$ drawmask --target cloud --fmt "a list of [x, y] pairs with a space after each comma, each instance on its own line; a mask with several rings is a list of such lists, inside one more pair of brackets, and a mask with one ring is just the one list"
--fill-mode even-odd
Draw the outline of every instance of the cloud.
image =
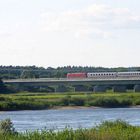
[[129, 28], [133, 29], [138, 28], [140, 27], [140, 16], [135, 14], [127, 8], [113, 8], [107, 5], [100, 5], [94, 4], [85, 8], [73, 11], [66, 11], [58, 13], [42, 13], [41, 16], [42, 21], [41, 24], [42, 30], [45, 31], [50, 32], [48, 31], [55, 32], [63, 32], [61, 33], [69, 32], [73, 34], [76, 38], [82, 37], [83, 38], [87, 37], [88, 38], [109, 38], [113, 36], [113, 31], [111, 30], [118, 29], [124, 29]]

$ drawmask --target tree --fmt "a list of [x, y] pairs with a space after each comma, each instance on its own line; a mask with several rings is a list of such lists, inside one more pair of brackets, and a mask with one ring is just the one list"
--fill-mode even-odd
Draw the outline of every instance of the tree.
[[0, 93], [4, 93], [7, 92], [7, 89], [2, 80], [0, 78]]
[[31, 71], [27, 70], [25, 70], [21, 73], [20, 78], [24, 79], [29, 78], [38, 78], [40, 76], [38, 76]]

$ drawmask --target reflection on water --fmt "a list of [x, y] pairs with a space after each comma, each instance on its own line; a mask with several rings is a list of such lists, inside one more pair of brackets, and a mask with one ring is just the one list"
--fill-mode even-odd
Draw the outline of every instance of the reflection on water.
[[133, 125], [140, 125], [140, 108], [115, 108], [107, 109], [103, 108], [97, 109], [92, 109], [88, 108], [90, 109], [85, 109], [57, 110], [51, 110], [31, 111], [14, 111], [4, 112], [0, 113], [0, 120], [8, 118], [10, 118], [14, 124], [15, 128], [19, 131], [32, 130], [39, 129], [39, 130], [44, 128], [49, 129], [63, 129], [66, 127], [71, 127], [75, 129], [80, 127], [84, 128], [88, 128], [93, 127], [96, 125], [97, 125], [103, 121], [108, 120], [112, 120], [121, 119], [126, 121]]

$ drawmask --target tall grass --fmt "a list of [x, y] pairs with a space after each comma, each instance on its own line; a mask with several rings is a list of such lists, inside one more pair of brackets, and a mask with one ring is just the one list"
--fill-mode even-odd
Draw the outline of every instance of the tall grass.
[[62, 131], [57, 131], [57, 132], [52, 130], [46, 131], [48, 130], [36, 131], [32, 132], [18, 133], [14, 131], [14, 133], [12, 133], [11, 134], [11, 129], [9, 129], [10, 132], [4, 133], [3, 134], [0, 130], [0, 140], [139, 140], [140, 138], [140, 127], [134, 126], [132, 126], [125, 122], [120, 120], [117, 120], [113, 122], [107, 122], [109, 121], [104, 122], [100, 125], [90, 129], [84, 129], [80, 128], [76, 130], [71, 129], [67, 129], [67, 128]]

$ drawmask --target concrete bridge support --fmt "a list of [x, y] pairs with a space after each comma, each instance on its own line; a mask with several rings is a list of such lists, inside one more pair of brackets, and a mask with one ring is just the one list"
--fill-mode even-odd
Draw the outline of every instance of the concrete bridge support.
[[104, 86], [94, 86], [93, 89], [94, 92], [97, 93], [102, 92], [106, 92], [106, 87]]
[[134, 92], [140, 92], [140, 85], [135, 85], [134, 88]]
[[123, 86], [119, 85], [121, 86], [114, 86], [113, 89], [114, 92], [126, 92], [126, 88], [127, 87]]

